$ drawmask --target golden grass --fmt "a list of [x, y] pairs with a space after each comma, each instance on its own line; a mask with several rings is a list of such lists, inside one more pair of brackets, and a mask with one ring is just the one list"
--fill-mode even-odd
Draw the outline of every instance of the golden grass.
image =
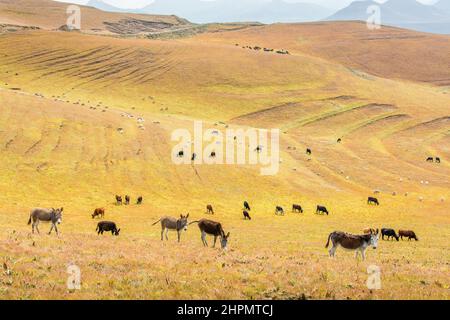
[[[6, 299], [118, 299], [197, 299], [297, 299], [449, 299], [449, 253], [448, 249], [450, 184], [448, 107], [449, 99], [446, 91], [429, 85], [362, 75], [334, 62], [299, 52], [289, 56], [268, 55], [244, 50], [205, 35], [189, 39], [161, 41], [128, 40], [50, 32], [24, 32], [0, 36], [0, 263], [5, 262], [8, 269], [0, 275], [0, 296]], [[261, 177], [257, 166], [177, 166], [172, 163], [170, 133], [177, 128], [192, 128], [192, 119], [203, 119], [205, 128], [225, 129], [222, 121], [233, 127], [281, 127], [281, 166], [278, 176]], [[225, 230], [232, 232], [228, 252], [202, 247], [198, 228], [193, 224], [178, 245], [172, 233], [169, 242], [160, 242], [160, 228], [151, 224], [163, 215], [174, 215], [190, 212], [192, 219], [202, 218], [208, 202], [218, 211], [213, 218], [223, 223]], [[329, 233], [335, 230], [359, 233], [366, 227], [412, 229], [418, 233], [420, 242], [380, 242], [378, 250], [368, 249], [366, 262], [357, 261], [352, 253], [338, 250], [336, 259], [330, 259], [324, 246]], [[41, 225], [42, 235], [31, 235], [27, 222], [30, 209], [36, 206], [65, 207], [60, 237], [44, 235], [50, 226]], [[119, 237], [95, 235], [96, 222], [89, 216], [96, 207], [106, 207], [106, 219], [115, 221], [122, 230]], [[66, 288], [67, 266], [71, 263], [78, 265], [82, 273], [82, 290], [71, 292]], [[367, 267], [374, 264], [382, 269], [382, 290], [370, 292], [366, 287]], [[144, 195], [143, 206], [114, 206], [114, 194]], [[306, 209], [303, 215], [288, 213], [286, 217], [275, 217], [274, 205], [283, 205], [288, 212], [293, 203], [299, 203]], [[379, 188], [381, 207], [367, 207], [366, 198]], [[243, 200], [250, 201], [252, 221], [243, 221], [241, 213]], [[120, 116], [124, 112], [145, 117], [145, 131], [139, 130], [135, 119]], [[313, 214], [316, 204], [326, 205], [332, 211], [329, 217]], [[428, 155], [439, 155], [444, 161], [439, 165], [424, 162]], [[306, 146], [314, 150], [310, 161], [304, 153]]]

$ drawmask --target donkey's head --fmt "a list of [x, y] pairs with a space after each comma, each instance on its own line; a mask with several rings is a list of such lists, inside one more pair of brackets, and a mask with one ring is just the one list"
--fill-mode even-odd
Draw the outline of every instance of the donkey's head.
[[180, 230], [184, 229], [184, 231], [187, 231], [188, 225], [188, 221], [189, 213], [185, 216], [181, 214], [180, 217], [180, 218], [177, 223], [178, 225], [178, 230]]
[[52, 219], [55, 223], [60, 224], [62, 223], [62, 213], [64, 209], [65, 208], [60, 208], [56, 209], [52, 208], [52, 214], [54, 215], [54, 219]]
[[370, 245], [374, 248], [372, 249], [377, 249], [379, 236], [379, 231], [377, 228], [376, 232], [373, 232], [370, 236], [369, 245]]
[[221, 246], [223, 250], [226, 250], [227, 249], [227, 245], [230, 234], [230, 232], [228, 232], [228, 234], [223, 233], [223, 235], [221, 237]]

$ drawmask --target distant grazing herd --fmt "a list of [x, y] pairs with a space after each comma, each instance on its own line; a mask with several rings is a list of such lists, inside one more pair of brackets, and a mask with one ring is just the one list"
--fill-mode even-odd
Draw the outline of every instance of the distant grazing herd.
[[[214, 248], [219, 237], [222, 249], [226, 249], [230, 233], [226, 233], [223, 228], [221, 223], [207, 219], [202, 219], [188, 223], [189, 214], [185, 215], [181, 214], [179, 218], [166, 216], [153, 223], [153, 225], [161, 223], [161, 240], [168, 239], [168, 234], [169, 230], [176, 231], [178, 236], [178, 242], [181, 242], [181, 233], [187, 230], [188, 226], [197, 222], [201, 235], [201, 239], [204, 246], [208, 246], [206, 239], [207, 234], [214, 236]], [[365, 259], [365, 252], [367, 248], [371, 246], [376, 249], [380, 233], [378, 229], [368, 228], [363, 230], [363, 235], [354, 235], [343, 232], [337, 231], [330, 233], [325, 247], [328, 248], [331, 242], [332, 246], [329, 252], [330, 256], [334, 258], [337, 248], [340, 246], [348, 250], [352, 250], [356, 252], [356, 258], [360, 252], [363, 260]], [[56, 233], [59, 234], [57, 226], [62, 223], [62, 218], [63, 208], [52, 209], [36, 208], [31, 211], [28, 223], [32, 225], [32, 234], [35, 230], [39, 233], [38, 226], [40, 222], [51, 222], [51, 228], [48, 234], [51, 234], [54, 228]], [[418, 238], [413, 230], [399, 230], [398, 236], [394, 229], [384, 228], [381, 231], [382, 240], [397, 240], [405, 238], [418, 241]], [[112, 221], [102, 221], [97, 224], [96, 231], [98, 235], [108, 232], [115, 236], [119, 236], [121, 229]], [[115, 200], [116, 205], [131, 205], [131, 198], [128, 194], [124, 197], [116, 195]], [[248, 201], [243, 201], [243, 214], [244, 220], [252, 220], [250, 215], [251, 209], [250, 205]], [[96, 208], [92, 214], [93, 219], [97, 217], [101, 218], [105, 217], [105, 208]], [[317, 205], [315, 214], [329, 215], [330, 213], [326, 207], [322, 205]], [[304, 213], [302, 206], [297, 204], [292, 204], [292, 213]], [[275, 210], [275, 215], [282, 216], [286, 215], [283, 207], [276, 205]], [[368, 197], [367, 204], [380, 205], [379, 199], [372, 197]], [[214, 215], [215, 213], [213, 206], [208, 203], [205, 214]], [[136, 202], [137, 206], [143, 204], [143, 196], [138, 196]]]
[[[258, 51], [270, 52], [274, 52], [278, 54], [285, 55], [290, 55], [290, 53], [289, 51], [284, 49], [276, 50], [272, 48], [267, 48], [265, 47], [263, 48], [259, 46], [253, 46], [245, 45], [247, 46], [242, 46], [242, 49], [246, 49]], [[240, 46], [239, 44], [235, 44], [236, 47]]]

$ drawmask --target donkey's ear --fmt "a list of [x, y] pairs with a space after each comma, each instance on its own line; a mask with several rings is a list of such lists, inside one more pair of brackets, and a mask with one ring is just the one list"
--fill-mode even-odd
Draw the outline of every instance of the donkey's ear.
[[56, 211], [55, 208], [52, 207], [52, 211], [55, 212]]
[[189, 216], [189, 212], [186, 217], [187, 219]]
[[230, 234], [230, 232], [228, 232], [228, 235], [227, 233], [226, 238], [229, 238]]
[[180, 214], [180, 218], [183, 218], [183, 216], [184, 215]]
[[64, 209], [62, 206], [60, 210], [62, 213]]

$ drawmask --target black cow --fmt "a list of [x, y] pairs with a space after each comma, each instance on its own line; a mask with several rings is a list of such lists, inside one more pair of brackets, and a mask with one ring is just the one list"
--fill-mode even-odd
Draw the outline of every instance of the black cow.
[[436, 157], [435, 162], [437, 163], [441, 163], [441, 159], [438, 157]]
[[367, 203], [368, 205], [373, 204], [379, 206], [379, 202], [377, 198], [373, 197], [368, 197]]
[[135, 204], [140, 205], [141, 205], [143, 201], [143, 197], [141, 196], [140, 195], [137, 199], [137, 203]]
[[181, 158], [184, 157], [184, 151], [179, 151], [177, 156]]
[[196, 155], [197, 154], [193, 153], [191, 159], [191, 161], [195, 161], [196, 157]]
[[324, 214], [329, 215], [329, 213], [326, 207], [324, 206], [318, 205], [316, 210], [316, 214]]
[[251, 211], [249, 204], [247, 201], [244, 201], [244, 209], [250, 211]]
[[296, 204], [293, 204], [292, 208], [292, 212], [294, 212], [303, 213], [303, 210], [301, 206]]
[[122, 205], [122, 197], [118, 195], [115, 196], [116, 200], [116, 204], [118, 205]]
[[312, 154], [312, 150], [309, 148], [307, 148], [306, 153], [307, 155], [311, 155]]
[[96, 231], [98, 232], [98, 235], [102, 234], [106, 231], [107, 232], [111, 231], [112, 235], [118, 236], [120, 231], [120, 229], [117, 229], [116, 223], [108, 221], [103, 221], [98, 223]]
[[398, 242], [399, 241], [399, 237], [396, 233], [395, 230], [387, 228], [382, 228], [381, 230], [382, 240], [384, 240], [384, 236], [387, 236], [387, 239], [390, 240], [391, 238], [395, 238]]
[[429, 162], [434, 162], [434, 158], [432, 157], [428, 157], [426, 161]]
[[130, 204], [130, 200], [131, 200], [129, 195], [126, 195], [125, 198], [125, 205], [129, 205]]
[[243, 212], [244, 220], [251, 220], [251, 218], [249, 214], [245, 209]]
[[285, 214], [284, 209], [280, 206], [276, 206], [275, 214], [278, 215], [283, 215]]
[[211, 152], [210, 156], [211, 158], [215, 158], [216, 156], [216, 152]]

